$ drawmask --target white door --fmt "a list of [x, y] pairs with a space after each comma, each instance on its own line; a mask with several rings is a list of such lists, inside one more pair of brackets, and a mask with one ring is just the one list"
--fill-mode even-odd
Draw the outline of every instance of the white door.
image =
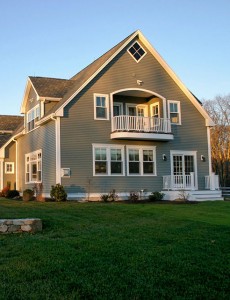
[[173, 154], [172, 159], [173, 157], [173, 184], [174, 188], [181, 189], [194, 189], [195, 175], [195, 160], [194, 155], [178, 154]]

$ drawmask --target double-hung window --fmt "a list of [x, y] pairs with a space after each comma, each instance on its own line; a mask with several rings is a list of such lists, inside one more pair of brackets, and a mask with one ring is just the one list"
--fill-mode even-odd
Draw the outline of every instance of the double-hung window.
[[93, 153], [94, 171], [94, 175], [117, 176], [125, 175], [124, 174], [124, 146], [116, 145], [102, 145], [94, 144], [93, 147]]
[[35, 106], [34, 108], [27, 112], [27, 131], [30, 131], [34, 129], [35, 127], [35, 123], [40, 117], [40, 109], [39, 105]]
[[12, 162], [6, 162], [5, 165], [5, 174], [14, 174], [14, 163]]
[[26, 154], [25, 157], [25, 179], [26, 183], [33, 183], [42, 182], [42, 154], [41, 150], [39, 150], [34, 152]]
[[108, 120], [109, 118], [109, 102], [108, 95], [100, 94], [94, 94], [94, 119], [101, 120]]
[[156, 175], [156, 162], [155, 147], [151, 147], [127, 146], [127, 175], [131, 176], [140, 175], [148, 176], [152, 176]]
[[168, 104], [169, 117], [171, 121], [171, 124], [181, 125], [181, 116], [180, 101], [170, 100], [169, 99]]

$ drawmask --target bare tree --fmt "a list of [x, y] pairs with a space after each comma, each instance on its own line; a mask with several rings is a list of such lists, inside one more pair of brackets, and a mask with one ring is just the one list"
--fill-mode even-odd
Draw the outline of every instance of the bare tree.
[[204, 100], [203, 106], [209, 114], [213, 121], [215, 122], [216, 126], [212, 128], [211, 133], [211, 142], [212, 164], [213, 170], [218, 174], [220, 178], [220, 182], [221, 186], [226, 186], [230, 185], [230, 94], [224, 96], [217, 96], [212, 100]]

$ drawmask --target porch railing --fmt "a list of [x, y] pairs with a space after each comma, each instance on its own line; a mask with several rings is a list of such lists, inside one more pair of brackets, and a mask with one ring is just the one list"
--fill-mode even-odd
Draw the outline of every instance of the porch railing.
[[166, 133], [170, 133], [171, 131], [171, 124], [170, 119], [163, 118], [145, 117], [137, 116], [119, 115], [121, 116], [116, 116], [112, 118], [112, 132], [117, 131], [128, 131], [147, 132]]
[[212, 175], [205, 176], [205, 189], [212, 190], [219, 190], [220, 186], [219, 188], [219, 175], [215, 175], [215, 173], [210, 174]]
[[163, 176], [163, 189], [166, 190], [183, 190], [181, 189], [188, 190], [193, 190], [195, 189], [195, 185], [194, 174], [192, 171], [189, 175], [169, 175]]

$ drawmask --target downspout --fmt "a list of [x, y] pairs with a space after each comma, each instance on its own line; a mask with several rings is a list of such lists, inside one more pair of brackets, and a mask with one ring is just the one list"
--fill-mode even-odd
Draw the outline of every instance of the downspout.
[[16, 143], [16, 159], [15, 157], [16, 161], [16, 166], [15, 170], [16, 178], [16, 190], [18, 190], [18, 141], [14, 138], [11, 140]]
[[61, 184], [61, 157], [60, 140], [60, 117], [58, 117], [53, 114], [52, 113], [51, 118], [54, 122], [55, 120], [55, 137], [56, 155], [56, 184]]

